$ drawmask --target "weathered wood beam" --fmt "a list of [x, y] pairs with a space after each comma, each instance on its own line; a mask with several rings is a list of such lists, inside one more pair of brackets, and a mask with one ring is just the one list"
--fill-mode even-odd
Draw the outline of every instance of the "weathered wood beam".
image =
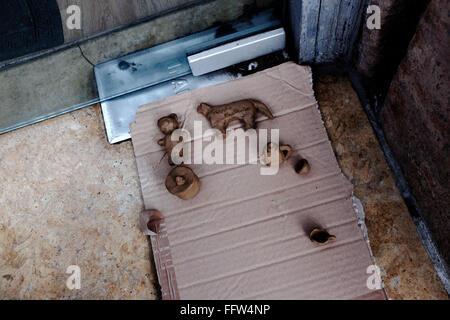
[[367, 4], [367, 0], [288, 0], [288, 16], [290, 23], [291, 33], [294, 39], [294, 46], [298, 55], [298, 59], [299, 63], [326, 63], [349, 57], [357, 34], [360, 28], [362, 13]]

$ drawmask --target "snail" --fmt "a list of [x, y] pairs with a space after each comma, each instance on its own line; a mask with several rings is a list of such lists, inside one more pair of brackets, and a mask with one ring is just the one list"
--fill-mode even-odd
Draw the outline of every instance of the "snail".
[[310, 167], [309, 162], [305, 159], [300, 159], [295, 166], [295, 170], [297, 174], [302, 175], [304, 175], [310, 172]]
[[331, 235], [325, 230], [320, 228], [316, 228], [312, 230], [310, 234], [310, 240], [314, 243], [318, 245], [324, 245], [335, 240], [337, 238], [333, 235]]
[[[268, 143], [265, 151], [261, 157], [260, 157], [262, 161], [266, 166], [273, 167], [279, 166], [287, 160], [290, 156], [292, 152], [292, 147], [288, 145], [283, 145], [279, 146], [276, 144], [271, 142], [269, 143]], [[277, 152], [279, 153], [278, 160], [276, 156], [272, 158], [272, 154], [273, 152]]]
[[163, 216], [160, 211], [153, 209], [152, 210], [148, 210], [141, 212], [140, 217], [140, 228], [144, 235], [156, 235], [159, 231], [160, 223], [163, 218]]
[[178, 166], [171, 170], [166, 179], [165, 182], [166, 187], [169, 192], [184, 200], [190, 199], [196, 196], [200, 189], [200, 181], [196, 174], [189, 168], [185, 166]]
[[[182, 142], [182, 137], [180, 137], [178, 141], [172, 141], [171, 135], [175, 130], [179, 128], [178, 116], [174, 112], [168, 116], [163, 117], [158, 120], [157, 124], [160, 130], [165, 136], [165, 137], [158, 140], [158, 145], [165, 147], [166, 151], [168, 155], [168, 160], [170, 165], [174, 165], [172, 158], [172, 149], [180, 142]], [[181, 150], [179, 154], [181, 158], [183, 155]]]

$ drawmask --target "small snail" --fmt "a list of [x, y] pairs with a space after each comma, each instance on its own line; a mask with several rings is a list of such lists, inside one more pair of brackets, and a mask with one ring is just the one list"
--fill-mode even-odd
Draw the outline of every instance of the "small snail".
[[[289, 158], [292, 152], [292, 147], [289, 145], [285, 145], [279, 146], [276, 144], [271, 142], [267, 144], [266, 150], [261, 157], [262, 162], [267, 166], [271, 167], [278, 166], [278, 167]], [[278, 160], [276, 156], [273, 157], [275, 159], [272, 159], [272, 155], [273, 152], [277, 152], [279, 153]]]
[[310, 234], [310, 240], [314, 243], [318, 245], [324, 245], [335, 240], [337, 238], [333, 235], [330, 235], [326, 230], [318, 228], [316, 228], [312, 230]]
[[163, 216], [160, 211], [152, 209], [153, 210], [148, 210], [141, 212], [140, 217], [140, 228], [142, 232], [146, 235], [156, 235], [159, 231], [160, 223], [163, 218]]
[[302, 175], [304, 175], [310, 172], [310, 167], [309, 162], [305, 159], [300, 159], [295, 166], [295, 170], [297, 174]]
[[[157, 124], [161, 132], [165, 135], [164, 138], [159, 139], [158, 142], [159, 145], [165, 147], [168, 157], [168, 161], [170, 165], [174, 165], [174, 162], [172, 160], [172, 150], [178, 143], [184, 141], [181, 136], [178, 141], [173, 141], [171, 136], [174, 131], [179, 128], [179, 123], [178, 116], [174, 113], [170, 114], [170, 115], [163, 117], [158, 120]], [[181, 149], [179, 156], [182, 158], [183, 154]]]

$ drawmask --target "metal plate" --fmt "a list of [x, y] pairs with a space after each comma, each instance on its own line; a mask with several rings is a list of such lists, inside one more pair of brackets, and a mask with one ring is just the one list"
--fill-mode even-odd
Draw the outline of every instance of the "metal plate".
[[246, 37], [278, 27], [281, 23], [274, 14], [273, 10], [269, 10], [248, 18], [247, 20], [227, 24], [169, 42], [94, 66], [94, 71], [100, 99], [104, 101], [169, 80], [192, 73], [187, 59], [188, 55], [209, 49], [225, 43]]
[[231, 73], [223, 71], [218, 71], [209, 74], [195, 77], [191, 74], [168, 81], [118, 97], [114, 99], [102, 102], [101, 105], [107, 134], [108, 140], [111, 144], [120, 142], [130, 138], [130, 123], [134, 121], [136, 112], [139, 106], [175, 95], [200, 88], [225, 82], [238, 78]]
[[[169, 42], [113, 60], [97, 65], [94, 69], [105, 125], [109, 143], [117, 143], [130, 138], [129, 124], [133, 121], [138, 107], [147, 103], [166, 98], [173, 95], [203, 87], [229, 81], [237, 77], [227, 71], [219, 71], [196, 77], [192, 75], [187, 56], [233, 41], [254, 35], [280, 26], [281, 22], [276, 17], [273, 10], [268, 10], [243, 20], [227, 24]], [[243, 62], [246, 56], [244, 55], [237, 62]]]

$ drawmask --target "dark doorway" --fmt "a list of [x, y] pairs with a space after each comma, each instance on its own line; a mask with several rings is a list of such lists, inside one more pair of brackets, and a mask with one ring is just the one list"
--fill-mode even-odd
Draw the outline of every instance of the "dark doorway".
[[56, 0], [0, 0], [0, 61], [18, 57], [36, 51], [53, 47], [64, 43], [64, 38], [59, 9]]

